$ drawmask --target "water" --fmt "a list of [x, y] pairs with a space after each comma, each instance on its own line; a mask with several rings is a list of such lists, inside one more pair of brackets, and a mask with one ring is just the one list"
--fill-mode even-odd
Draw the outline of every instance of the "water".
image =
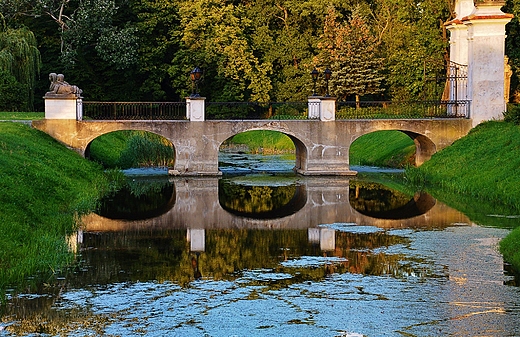
[[109, 196], [98, 213], [84, 217], [83, 228], [70, 238], [71, 248], [77, 252], [77, 265], [71, 271], [58, 273], [34, 291], [11, 294], [0, 322], [0, 336], [520, 336], [520, 288], [506, 271], [496, 245], [510, 230], [474, 225], [468, 217], [423, 193], [407, 195], [369, 181], [343, 178], [305, 178], [291, 174], [290, 159], [277, 158], [278, 166], [271, 162], [249, 164], [245, 155], [238, 168], [227, 165], [225, 178], [169, 178], [165, 176], [132, 177], [126, 194]]

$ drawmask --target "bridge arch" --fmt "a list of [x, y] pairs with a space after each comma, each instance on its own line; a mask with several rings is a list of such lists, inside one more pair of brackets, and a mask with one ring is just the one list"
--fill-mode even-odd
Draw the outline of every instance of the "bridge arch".
[[416, 149], [415, 162], [416, 166], [420, 166], [426, 161], [430, 159], [432, 155], [450, 145], [456, 140], [467, 134], [472, 127], [466, 124], [467, 120], [443, 118], [445, 119], [424, 119], [416, 120], [410, 119], [396, 120], [373, 120], [368, 123], [362, 124], [363, 128], [358, 128], [356, 135], [352, 141], [364, 135], [375, 131], [392, 130], [402, 132], [410, 137], [414, 142]]
[[254, 131], [272, 131], [279, 132], [285, 135], [290, 138], [294, 145], [295, 149], [295, 164], [294, 169], [297, 170], [304, 169], [307, 161], [308, 155], [307, 149], [309, 145], [299, 138], [301, 137], [285, 127], [277, 125], [271, 123], [267, 123], [261, 126], [251, 125], [247, 125], [243, 128], [237, 129], [232, 130], [229, 136], [223, 140], [219, 144], [219, 149], [224, 142], [228, 139], [245, 132]]
[[148, 130], [130, 129], [120, 129], [99, 134], [88, 142], [82, 152], [83, 156], [88, 159], [92, 159], [91, 147], [93, 143], [94, 142], [104, 136], [120, 132], [131, 131], [143, 132], [147, 134], [152, 134], [160, 137], [166, 141], [167, 142], [166, 146], [170, 146], [173, 150], [173, 154], [175, 154], [175, 147], [171, 140], [159, 133]]
[[437, 152], [437, 147], [435, 143], [430, 138], [423, 134], [416, 132], [408, 130], [398, 128], [392, 129], [386, 129], [381, 130], [373, 130], [360, 134], [355, 137], [353, 137], [351, 145], [357, 140], [364, 136], [377, 132], [386, 131], [397, 131], [402, 133], [408, 136], [413, 142], [415, 146], [414, 162], [416, 166], [420, 166], [426, 161], [430, 159], [433, 154]]

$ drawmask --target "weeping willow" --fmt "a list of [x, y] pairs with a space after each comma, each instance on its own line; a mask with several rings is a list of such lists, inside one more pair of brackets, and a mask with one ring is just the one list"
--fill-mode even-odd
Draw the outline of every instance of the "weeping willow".
[[37, 43], [34, 34], [28, 29], [24, 27], [16, 29], [8, 28], [5, 23], [0, 15], [0, 72], [4, 72], [12, 76], [25, 87], [25, 110], [32, 110], [34, 97], [34, 90], [37, 74], [40, 69], [41, 61], [40, 54], [37, 48]]

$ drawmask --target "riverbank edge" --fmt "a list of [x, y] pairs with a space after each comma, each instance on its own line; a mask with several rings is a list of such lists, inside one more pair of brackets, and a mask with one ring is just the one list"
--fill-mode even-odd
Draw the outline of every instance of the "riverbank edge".
[[114, 178], [109, 178], [100, 165], [90, 162], [42, 132], [31, 127], [27, 121], [0, 122], [0, 189], [8, 192], [0, 195], [0, 266], [0, 302], [4, 301], [7, 288], [14, 292], [18, 289], [36, 286], [39, 280], [44, 279], [47, 283], [74, 262], [74, 255], [66, 239], [77, 227], [78, 215], [91, 211], [96, 205], [100, 197], [110, 190]]
[[[517, 171], [520, 166], [520, 126], [510, 122], [500, 121], [489, 121], [478, 125], [467, 135], [446, 148], [433, 155], [431, 159], [418, 168], [408, 167], [405, 172], [406, 184], [424, 189], [440, 200], [472, 217], [465, 208], [463, 197], [467, 196], [483, 202], [480, 207], [489, 207], [488, 219], [473, 219], [476, 223], [484, 225], [490, 221], [490, 217], [495, 216], [505, 222], [510, 222], [511, 233], [500, 242], [498, 249], [503, 256], [505, 262], [511, 264], [515, 273], [520, 274], [520, 226], [517, 221], [505, 221], [518, 219], [520, 212], [520, 176], [512, 173]], [[519, 214], [506, 214], [512, 210]]]

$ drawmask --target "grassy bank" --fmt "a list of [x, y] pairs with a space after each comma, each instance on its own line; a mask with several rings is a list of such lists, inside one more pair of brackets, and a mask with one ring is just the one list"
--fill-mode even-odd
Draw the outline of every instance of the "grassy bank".
[[414, 162], [415, 145], [412, 139], [402, 132], [396, 131], [378, 131], [358, 138], [351, 146], [350, 151], [350, 165], [358, 165], [384, 167], [392, 167], [401, 168]]
[[[457, 141], [451, 146], [439, 152], [419, 168], [409, 168], [406, 173], [407, 179], [413, 184], [423, 186], [436, 197], [468, 214], [474, 221], [484, 224], [499, 222], [511, 227], [518, 226], [520, 210], [520, 132], [520, 126], [510, 123], [493, 121], [481, 124], [474, 129], [465, 137]], [[516, 227], [500, 244], [500, 249], [506, 261], [511, 262], [516, 270], [520, 272], [520, 227]], [[464, 200], [468, 198], [481, 201], [478, 213], [492, 215], [485, 218], [472, 217], [467, 205]]]
[[247, 145], [249, 152], [254, 153], [274, 154], [281, 153], [289, 153], [295, 151], [294, 143], [288, 136], [280, 132], [265, 130], [256, 130], [254, 131], [249, 131], [238, 134], [224, 142], [223, 146], [238, 145]]
[[18, 123], [0, 122], [0, 208], [0, 291], [9, 286], [21, 286], [28, 276], [38, 274], [45, 275], [64, 266], [71, 261], [73, 257], [68, 248], [65, 237], [74, 231], [76, 214], [93, 209], [98, 197], [108, 189], [109, 184], [100, 166], [84, 159], [76, 153], [69, 150], [44, 133]]
[[419, 168], [407, 170], [407, 176], [413, 183], [422, 184], [428, 187], [438, 188], [473, 197], [494, 204], [506, 205], [520, 213], [520, 175], [518, 171], [520, 167], [520, 126], [510, 123], [494, 121], [482, 124], [473, 129], [469, 135], [457, 141], [451, 146], [437, 153]]

